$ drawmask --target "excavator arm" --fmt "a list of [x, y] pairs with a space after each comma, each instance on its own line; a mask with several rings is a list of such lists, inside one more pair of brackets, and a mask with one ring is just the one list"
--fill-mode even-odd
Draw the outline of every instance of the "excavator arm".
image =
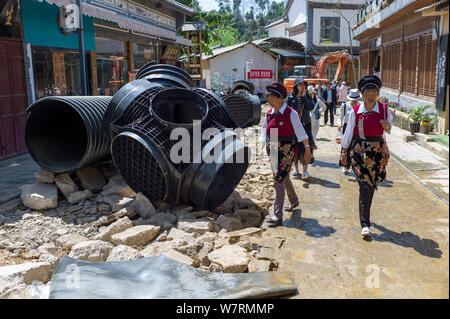
[[316, 78], [326, 78], [326, 69], [327, 65], [338, 62], [338, 66], [336, 74], [334, 80], [339, 80], [343, 72], [348, 60], [349, 54], [345, 51], [341, 52], [336, 50], [336, 52], [332, 52], [327, 55], [322, 56], [318, 62], [316, 66], [316, 75], [315, 73]]

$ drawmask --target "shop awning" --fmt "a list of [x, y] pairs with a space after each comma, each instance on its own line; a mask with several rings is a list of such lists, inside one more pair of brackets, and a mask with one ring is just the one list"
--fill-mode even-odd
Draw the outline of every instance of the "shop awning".
[[[112, 22], [117, 23], [119, 27], [123, 29], [141, 33], [163, 38], [175, 41], [177, 39], [175, 31], [171, 31], [155, 26], [135, 21], [119, 15], [115, 12], [104, 9], [91, 5], [82, 2], [82, 9], [83, 15]], [[53, 4], [59, 7], [66, 5], [71, 4], [71, 0], [46, 0], [44, 1], [50, 4]], [[45, 0], [36, 0], [42, 2]]]
[[140, 23], [126, 18], [118, 17], [116, 21], [119, 27], [123, 29], [129, 30], [146, 34], [160, 37], [176, 41], [176, 33], [154, 26], [148, 24]]
[[271, 51], [284, 57], [293, 58], [299, 58], [312, 57], [308, 54], [300, 51], [291, 50], [287, 49], [273, 48], [267, 48]]
[[192, 46], [192, 41], [181, 36], [177, 36], [176, 40], [176, 44], [178, 44], [188, 46]]

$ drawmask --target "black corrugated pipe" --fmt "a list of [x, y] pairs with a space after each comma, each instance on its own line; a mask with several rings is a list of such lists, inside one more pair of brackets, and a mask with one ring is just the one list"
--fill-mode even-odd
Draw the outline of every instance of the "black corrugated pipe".
[[110, 158], [110, 139], [104, 132], [102, 126], [103, 117], [112, 97], [102, 96], [82, 96], [78, 97], [46, 97], [39, 100], [29, 106], [25, 132], [25, 142], [32, 157], [38, 165], [47, 170], [56, 173], [70, 172], [80, 168], [106, 160]]
[[225, 96], [223, 100], [227, 106], [231, 113], [233, 120], [242, 128], [243, 128], [259, 124], [261, 115], [261, 102], [258, 96], [254, 95], [246, 94], [240, 93], [242, 94], [232, 94]]
[[145, 78], [150, 81], [156, 83], [161, 83], [162, 85], [183, 87], [188, 88], [194, 86], [194, 82], [191, 76], [182, 69], [172, 65], [164, 64], [146, 64], [139, 70], [136, 76], [136, 79], [141, 79]]
[[208, 114], [208, 105], [201, 95], [192, 90], [177, 88], [169, 88], [159, 92], [152, 98], [150, 110], [154, 117], [162, 126], [166, 127], [170, 130], [180, 127], [188, 129], [192, 129], [193, 125], [193, 121], [200, 121], [202, 125], [205, 121]]
[[139, 118], [149, 114], [150, 102], [154, 95], [165, 88], [159, 84], [150, 82], [144, 79], [141, 79], [130, 82], [121, 88], [114, 96], [109, 104], [103, 120], [103, 128], [106, 134], [112, 138], [115, 134], [113, 132], [117, 126], [122, 127], [127, 125]]
[[[224, 202], [241, 180], [249, 164], [249, 149], [242, 143], [234, 132], [225, 128], [230, 127], [235, 129], [236, 125], [229, 116], [223, 103], [213, 95], [203, 90], [197, 89], [189, 89], [170, 88], [162, 90], [152, 97], [149, 114], [122, 128], [120, 133], [113, 138], [112, 145], [112, 154], [113, 160], [119, 172], [131, 188], [137, 192], [142, 192], [151, 200], [163, 200], [173, 202], [178, 204], [183, 202], [194, 205], [198, 209], [212, 209]], [[190, 130], [193, 120], [201, 120], [201, 133], [210, 128], [218, 129], [213, 137], [200, 142], [200, 149], [195, 150], [192, 133], [182, 147], [189, 152], [188, 162], [176, 162], [171, 152], [176, 144], [180, 145], [181, 140], [170, 140], [171, 129], [182, 127]]]

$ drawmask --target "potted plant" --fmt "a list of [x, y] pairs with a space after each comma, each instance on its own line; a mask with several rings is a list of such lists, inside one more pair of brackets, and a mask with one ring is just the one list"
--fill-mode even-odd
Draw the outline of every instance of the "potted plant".
[[429, 113], [427, 113], [421, 116], [420, 125], [420, 133], [427, 134], [430, 132], [432, 124], [432, 115]]
[[420, 121], [424, 112], [430, 106], [416, 106], [418, 107], [411, 108], [409, 111], [409, 117], [412, 122], [410, 122], [410, 130], [411, 134], [413, 134], [419, 132], [420, 128]]

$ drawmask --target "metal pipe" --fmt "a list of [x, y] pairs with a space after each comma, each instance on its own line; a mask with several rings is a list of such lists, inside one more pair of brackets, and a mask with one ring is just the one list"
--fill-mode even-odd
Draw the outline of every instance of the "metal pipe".
[[87, 82], [86, 61], [85, 52], [84, 41], [84, 37], [83, 18], [81, 0], [76, 0], [76, 3], [79, 8], [79, 13], [80, 25], [78, 33], [79, 46], [80, 62], [80, 77], [81, 81], [82, 95], [88, 95], [87, 88]]

